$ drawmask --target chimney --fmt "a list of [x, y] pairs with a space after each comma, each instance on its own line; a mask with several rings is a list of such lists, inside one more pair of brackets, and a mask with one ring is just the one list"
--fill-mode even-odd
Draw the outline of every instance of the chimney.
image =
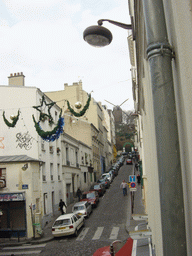
[[23, 72], [18, 73], [20, 72], [16, 73], [15, 72], [13, 76], [12, 72], [8, 78], [8, 85], [11, 86], [24, 86], [25, 84], [25, 75], [24, 77]]

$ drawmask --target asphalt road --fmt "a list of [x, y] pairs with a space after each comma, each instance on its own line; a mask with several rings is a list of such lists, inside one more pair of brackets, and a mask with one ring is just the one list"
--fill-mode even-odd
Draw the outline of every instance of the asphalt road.
[[78, 237], [68, 237], [56, 238], [51, 242], [46, 244], [46, 245], [41, 251], [40, 255], [45, 256], [57, 255], [60, 256], [91, 256], [98, 248], [109, 245], [112, 241], [116, 240], [120, 240], [124, 241], [129, 237], [125, 229], [125, 225], [128, 217], [130, 219], [130, 206], [129, 208], [130, 200], [130, 195], [124, 196], [120, 187], [121, 182], [124, 178], [128, 182], [129, 175], [132, 175], [132, 165], [125, 165], [120, 168], [118, 176], [114, 180], [110, 187], [106, 192], [104, 196], [101, 198], [97, 208], [93, 210], [92, 214], [90, 215], [89, 219], [86, 219], [85, 227], [80, 230]]

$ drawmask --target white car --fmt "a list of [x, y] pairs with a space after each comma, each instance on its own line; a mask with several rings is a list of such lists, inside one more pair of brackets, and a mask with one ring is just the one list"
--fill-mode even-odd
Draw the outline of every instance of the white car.
[[110, 174], [108, 173], [103, 173], [101, 177], [104, 179], [107, 178], [110, 182], [111, 183], [112, 182], [112, 178]]
[[71, 213], [69, 214], [65, 214], [58, 217], [55, 221], [52, 227], [52, 235], [55, 237], [66, 236], [75, 234], [73, 235], [77, 236], [78, 234], [78, 230], [84, 225], [85, 219], [84, 221], [84, 216], [81, 216], [75, 213]]
[[90, 215], [92, 211], [92, 207], [91, 204], [86, 201], [80, 201], [82, 202], [75, 203], [72, 209], [72, 212], [77, 213], [75, 214], [81, 215], [85, 217], [89, 217], [89, 215]]

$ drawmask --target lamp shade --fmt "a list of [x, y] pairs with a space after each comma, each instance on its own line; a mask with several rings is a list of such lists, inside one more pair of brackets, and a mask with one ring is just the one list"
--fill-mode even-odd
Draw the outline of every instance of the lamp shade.
[[110, 31], [104, 27], [100, 26], [91, 26], [87, 28], [86, 28], [83, 34], [83, 37], [86, 42], [91, 45], [95, 47], [103, 47], [110, 44], [112, 40], [112, 35]]

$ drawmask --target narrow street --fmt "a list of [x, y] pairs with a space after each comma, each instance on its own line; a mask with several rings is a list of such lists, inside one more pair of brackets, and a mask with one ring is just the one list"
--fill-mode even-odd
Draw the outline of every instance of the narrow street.
[[120, 168], [118, 176], [114, 180], [110, 187], [106, 192], [104, 196], [100, 200], [98, 207], [94, 209], [89, 219], [86, 220], [85, 227], [81, 229], [79, 234], [77, 238], [73, 237], [63, 237], [55, 239], [44, 247], [39, 255], [44, 255], [49, 256], [49, 255], [82, 256], [91, 256], [98, 248], [109, 245], [112, 241], [117, 240], [125, 240], [129, 237], [125, 229], [125, 224], [130, 215], [130, 194], [124, 197], [121, 189], [120, 188], [120, 184], [124, 178], [128, 182], [128, 178], [132, 173], [133, 165], [125, 165]]

